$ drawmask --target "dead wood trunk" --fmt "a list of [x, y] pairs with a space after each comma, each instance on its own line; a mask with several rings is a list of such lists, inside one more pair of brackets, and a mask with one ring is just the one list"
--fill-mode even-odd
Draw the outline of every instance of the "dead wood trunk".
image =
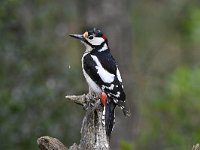
[[[78, 146], [76, 143], [72, 145], [69, 149], [70, 150], [108, 150], [110, 149], [108, 136], [107, 138], [106, 134], [105, 127], [102, 123], [102, 116], [103, 108], [100, 103], [99, 99], [95, 97], [93, 93], [90, 93], [86, 95], [74, 96], [66, 96], [66, 100], [67, 99], [81, 105], [85, 108], [86, 112], [82, 123], [80, 144]], [[38, 138], [37, 142], [41, 150], [68, 150], [58, 139], [47, 136], [43, 136], [43, 137]]]

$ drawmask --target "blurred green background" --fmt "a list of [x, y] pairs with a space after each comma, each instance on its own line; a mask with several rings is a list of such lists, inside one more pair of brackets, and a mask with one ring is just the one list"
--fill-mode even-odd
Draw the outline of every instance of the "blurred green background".
[[85, 112], [81, 107], [69, 102], [65, 101], [64, 96], [68, 94], [79, 94], [88, 93], [87, 85], [81, 71], [81, 58], [84, 48], [79, 42], [68, 37], [68, 33], [81, 33], [88, 27], [99, 27], [107, 34], [111, 51], [119, 65], [132, 114], [131, 118], [125, 119], [120, 110], [117, 110], [116, 125], [112, 136], [111, 149], [135, 150], [140, 149], [186, 150], [191, 149], [193, 144], [200, 142], [200, 0], [123, 0], [82, 1], [74, 0], [28, 0], [0, 0], [0, 7], [0, 149], [11, 150], [37, 149], [36, 139], [44, 134], [58, 138], [68, 147], [75, 142], [79, 144], [81, 123]]

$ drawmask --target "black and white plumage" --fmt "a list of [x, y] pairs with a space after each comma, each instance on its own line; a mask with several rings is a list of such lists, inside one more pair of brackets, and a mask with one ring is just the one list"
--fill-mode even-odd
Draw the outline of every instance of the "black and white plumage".
[[123, 111], [126, 117], [129, 113], [126, 107], [125, 102], [126, 96], [123, 89], [122, 80], [119, 70], [115, 61], [113, 57], [110, 52], [110, 50], [108, 46], [108, 42], [106, 36], [101, 31], [94, 28], [94, 29], [85, 32], [83, 35], [79, 34], [70, 34], [70, 36], [81, 40], [82, 43], [86, 46], [86, 50], [82, 58], [82, 65], [83, 73], [89, 86], [96, 94], [100, 94], [102, 92], [106, 93], [107, 97], [107, 100], [104, 108], [105, 116], [105, 122], [106, 132], [108, 136], [110, 136], [114, 123], [114, 110], [117, 104]]

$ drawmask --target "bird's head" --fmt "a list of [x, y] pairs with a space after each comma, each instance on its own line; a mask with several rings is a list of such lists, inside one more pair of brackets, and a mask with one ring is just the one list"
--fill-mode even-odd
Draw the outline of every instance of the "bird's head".
[[94, 28], [91, 30], [89, 30], [85, 32], [82, 34], [70, 34], [71, 37], [78, 39], [85, 45], [87, 49], [91, 49], [92, 50], [93, 48], [102, 46], [106, 43], [107, 45], [107, 39], [106, 35], [102, 33], [99, 29]]

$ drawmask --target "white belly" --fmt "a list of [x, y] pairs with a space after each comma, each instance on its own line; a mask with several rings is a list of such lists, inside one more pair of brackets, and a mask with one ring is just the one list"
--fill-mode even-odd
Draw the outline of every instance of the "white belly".
[[98, 85], [91, 79], [87, 73], [83, 70], [83, 73], [90, 88], [96, 93], [100, 93], [102, 91]]
[[[89, 86], [95, 93], [99, 93], [102, 92], [101, 88], [95, 83], [85, 71], [86, 70], [83, 69], [83, 73], [86, 80]], [[84, 69], [83, 63], [83, 57], [87, 54], [84, 54], [82, 58], [82, 69], [83, 67]]]

